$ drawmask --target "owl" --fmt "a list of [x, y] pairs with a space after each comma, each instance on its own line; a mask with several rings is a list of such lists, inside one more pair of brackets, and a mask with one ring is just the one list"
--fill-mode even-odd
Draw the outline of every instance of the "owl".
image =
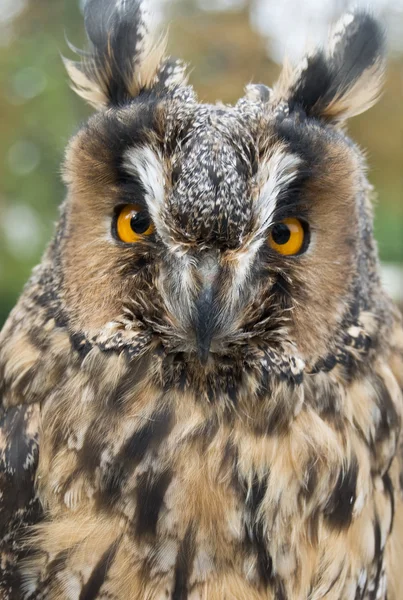
[[363, 155], [346, 133], [345, 121], [369, 108], [379, 96], [384, 65], [382, 28], [362, 10], [346, 14], [333, 30], [326, 46], [308, 55], [297, 67], [285, 66], [274, 88], [251, 84], [235, 106], [200, 104], [181, 63], [165, 56], [163, 39], [155, 32], [145, 4], [135, 0], [87, 0], [84, 20], [91, 48], [76, 62], [65, 60], [75, 90], [96, 110], [69, 143], [64, 162], [65, 197], [55, 235], [4, 327], [0, 339], [0, 598], [13, 600], [402, 600], [401, 574], [403, 535], [401, 422], [403, 405], [403, 330], [400, 315], [382, 289], [372, 226], [371, 191]]

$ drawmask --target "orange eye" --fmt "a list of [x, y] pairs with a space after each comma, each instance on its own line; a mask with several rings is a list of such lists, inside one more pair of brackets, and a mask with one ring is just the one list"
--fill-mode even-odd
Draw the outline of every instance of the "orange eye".
[[298, 254], [303, 247], [305, 234], [304, 227], [298, 219], [294, 218], [286, 218], [272, 227], [269, 236], [269, 244], [272, 249], [283, 255], [290, 256]]
[[119, 239], [126, 243], [135, 243], [141, 240], [144, 236], [148, 236], [153, 233], [155, 228], [147, 211], [140, 206], [133, 204], [128, 204], [123, 207], [118, 216], [116, 226]]

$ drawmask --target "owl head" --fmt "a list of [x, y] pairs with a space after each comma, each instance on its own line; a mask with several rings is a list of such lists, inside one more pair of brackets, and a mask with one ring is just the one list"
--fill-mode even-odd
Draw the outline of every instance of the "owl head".
[[345, 120], [367, 110], [379, 96], [383, 67], [383, 34], [377, 22], [363, 11], [346, 14], [333, 30], [326, 46], [306, 56], [294, 69], [286, 65], [272, 90], [264, 85], [247, 85], [246, 94], [233, 106], [200, 104], [192, 87], [187, 83], [184, 64], [164, 56], [164, 39], [157, 36], [144, 5], [137, 0], [87, 0], [84, 20], [91, 47], [78, 62], [65, 61], [75, 90], [97, 110], [69, 143], [63, 173], [68, 192], [53, 249], [55, 270], [59, 275], [63, 313], [73, 334], [96, 341], [106, 350], [151, 347], [169, 362], [193, 368], [198, 374], [220, 368], [243, 369], [251, 356], [296, 357], [312, 368], [326, 360], [361, 315], [375, 310], [380, 292], [368, 185], [362, 154], [345, 133]]

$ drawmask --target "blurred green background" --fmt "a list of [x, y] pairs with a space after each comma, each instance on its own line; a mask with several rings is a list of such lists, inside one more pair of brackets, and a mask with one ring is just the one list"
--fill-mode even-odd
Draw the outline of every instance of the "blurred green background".
[[[92, 111], [70, 91], [60, 54], [70, 55], [65, 38], [77, 46], [85, 46], [80, 0], [0, 0], [0, 327], [15, 302], [32, 268], [38, 261], [52, 233], [64, 191], [60, 176], [60, 165], [67, 140]], [[352, 3], [341, 0], [224, 0], [150, 0], [159, 19], [170, 22], [169, 47], [171, 54], [185, 59], [192, 67], [190, 78], [202, 101], [234, 102], [243, 92], [244, 85], [251, 81], [272, 84], [277, 77], [282, 59], [287, 55], [295, 62], [305, 49], [324, 39], [330, 22], [338, 18]], [[375, 227], [387, 285], [393, 295], [403, 294], [403, 101], [403, 0], [367, 0], [364, 5], [380, 16], [388, 33], [389, 59], [385, 92], [377, 106], [367, 113], [351, 121], [348, 131], [367, 152], [370, 178], [378, 193]]]

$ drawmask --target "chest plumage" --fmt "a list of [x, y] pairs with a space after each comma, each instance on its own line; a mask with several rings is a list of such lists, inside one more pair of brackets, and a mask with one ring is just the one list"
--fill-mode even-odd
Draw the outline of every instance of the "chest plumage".
[[72, 140], [66, 154], [65, 177], [68, 193], [53, 242], [30, 280], [0, 337], [0, 394], [2, 402], [0, 448], [0, 591], [5, 600], [23, 599], [275, 600], [399, 600], [400, 444], [403, 376], [403, 332], [399, 315], [380, 287], [376, 249], [372, 237], [370, 193], [360, 152], [339, 128], [345, 119], [366, 109], [376, 99], [382, 67], [382, 37], [378, 25], [365, 13], [348, 14], [336, 28], [327, 49], [312, 55], [292, 73], [286, 68], [274, 90], [252, 85], [235, 107], [200, 105], [186, 81], [182, 64], [166, 59], [152, 37], [143, 6], [136, 2], [87, 1], [86, 26], [93, 50], [79, 63], [66, 63], [76, 88], [98, 111]]

